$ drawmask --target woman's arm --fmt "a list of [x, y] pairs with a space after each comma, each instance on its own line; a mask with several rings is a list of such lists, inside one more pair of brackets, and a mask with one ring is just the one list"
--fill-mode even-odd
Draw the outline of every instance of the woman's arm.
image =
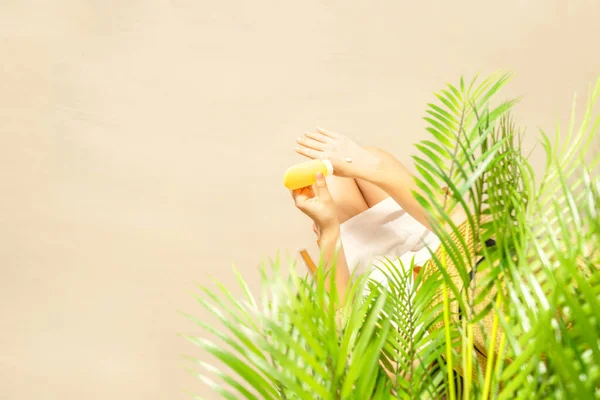
[[325, 284], [329, 292], [331, 288], [330, 279], [332, 275], [331, 269], [335, 263], [335, 285], [341, 305], [345, 304], [346, 294], [350, 281], [350, 274], [340, 236], [340, 230], [339, 225], [326, 228], [320, 233], [319, 246], [322, 258], [325, 265], [326, 276]]
[[[378, 157], [380, 161], [375, 169], [369, 170], [367, 169], [361, 178], [379, 187], [389, 195], [405, 210], [428, 229], [432, 230], [429, 213], [422, 207], [414, 196], [414, 192], [424, 195], [422, 191], [417, 185], [414, 177], [411, 173], [402, 163], [389, 153], [381, 149], [369, 147], [365, 150]], [[456, 207], [451, 211], [450, 218], [454, 224], [458, 224], [466, 219], [466, 214], [461, 207]], [[444, 205], [444, 198], [446, 195], [442, 189], [438, 195], [438, 202]], [[444, 229], [449, 229], [446, 225]]]
[[340, 300], [340, 304], [344, 304], [347, 290], [350, 280], [350, 275], [340, 237], [340, 225], [337, 216], [336, 206], [331, 195], [328, 190], [323, 174], [319, 173], [316, 175], [314, 188], [308, 187], [292, 191], [292, 195], [294, 199], [296, 207], [312, 219], [317, 227], [320, 236], [319, 241], [320, 252], [325, 266], [326, 279], [325, 281], [326, 287], [329, 291], [332, 287], [330, 282], [331, 270], [335, 264], [335, 283], [338, 295]]
[[[408, 213], [427, 228], [431, 230], [429, 215], [423, 206], [418, 202], [413, 193], [422, 193], [421, 189], [417, 186], [413, 175], [400, 161], [386, 151], [376, 148], [367, 148], [367, 150], [379, 159], [379, 161], [374, 168], [362, 170], [360, 178], [377, 186], [383, 190], [392, 198]], [[442, 192], [439, 197], [443, 197]]]
[[[431, 225], [428, 212], [422, 207], [414, 196], [413, 191], [421, 192], [416, 184], [413, 176], [407, 168], [398, 160], [390, 154], [380, 149], [363, 147], [345, 136], [318, 127], [315, 133], [307, 133], [297, 140], [298, 146], [296, 151], [300, 154], [313, 159], [329, 159], [332, 163], [336, 175], [365, 180], [378, 186], [397, 202], [402, 208], [427, 228], [431, 230]], [[453, 213], [453, 217], [461, 218], [457, 213]], [[445, 196], [440, 192], [440, 197]]]

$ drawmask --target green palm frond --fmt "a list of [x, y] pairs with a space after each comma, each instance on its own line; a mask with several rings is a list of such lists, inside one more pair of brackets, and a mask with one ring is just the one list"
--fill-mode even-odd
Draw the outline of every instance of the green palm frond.
[[[298, 399], [319, 398], [323, 399], [348, 398], [362, 399], [371, 396], [375, 388], [382, 385], [392, 386], [379, 364], [381, 351], [387, 339], [391, 321], [380, 317], [388, 299], [385, 292], [374, 290], [366, 297], [355, 295], [358, 300], [340, 311], [337, 299], [328, 295], [325, 289], [325, 275], [313, 282], [306, 278], [302, 279], [293, 274], [283, 280], [278, 261], [269, 275], [264, 267], [263, 294], [260, 304], [253, 298], [244, 281], [239, 279], [246, 296], [245, 300], [237, 300], [222, 287], [220, 296], [203, 287], [204, 296], [199, 296], [197, 300], [220, 320], [226, 333], [190, 316], [199, 327], [220, 339], [222, 346], [197, 336], [187, 337], [229, 368], [229, 374], [201, 361], [202, 366], [225, 383], [223, 387], [215, 386], [210, 378], [203, 375], [202, 379], [225, 397], [256, 399], [273, 399], [277, 398]], [[364, 291], [365, 279], [358, 279], [351, 290], [357, 293]], [[204, 297], [214, 300], [209, 302]]]
[[438, 370], [434, 370], [437, 364], [441, 359], [444, 349], [444, 338], [438, 333], [433, 335], [429, 333], [430, 327], [439, 322], [441, 318], [436, 307], [430, 309], [429, 304], [432, 294], [438, 290], [440, 282], [436, 279], [424, 279], [419, 275], [416, 281], [412, 279], [414, 264], [404, 265], [401, 259], [393, 261], [388, 260], [376, 269], [385, 277], [386, 285], [371, 283], [371, 288], [375, 284], [378, 290], [388, 294], [382, 318], [391, 320], [392, 324], [382, 356], [382, 364], [393, 380], [395, 393], [404, 394], [410, 398], [416, 398], [425, 395], [431, 398], [439, 397], [440, 392], [443, 388], [443, 374]]
[[[436, 94], [437, 102], [428, 105], [426, 121], [430, 137], [416, 145], [420, 153], [413, 159], [419, 172], [417, 200], [430, 213], [432, 229], [442, 242], [422, 272], [413, 280], [412, 265], [403, 265], [402, 260], [387, 260], [377, 269], [383, 281], [357, 278], [350, 288], [349, 300], [342, 308], [334, 290], [328, 295], [322, 264], [316, 276], [299, 277], [295, 270], [283, 275], [280, 260], [263, 269], [262, 296], [256, 299], [239, 274], [241, 299], [217, 282], [215, 291], [203, 287], [197, 301], [220, 322], [217, 327], [188, 315], [205, 333], [187, 336], [216, 361], [197, 360], [203, 382], [227, 399], [461, 399], [600, 398], [600, 179], [597, 174], [600, 155], [592, 152], [592, 143], [600, 126], [600, 113], [595, 109], [600, 95], [600, 78], [592, 88], [580, 124], [574, 112], [564, 140], [558, 127], [553, 141], [542, 130], [541, 142], [547, 158], [546, 173], [537, 178], [522, 148], [523, 131], [514, 121], [510, 113], [517, 100], [493, 102], [511, 75], [501, 72], [484, 79], [450, 85]], [[440, 187], [449, 187], [449, 196], [441, 196]]]
[[[573, 148], [586, 153], [598, 126], [598, 117], [590, 124], [599, 91], [596, 84], [589, 101], [584, 119], [577, 134], [569, 134], [570, 146], [551, 145], [547, 137], [542, 135], [550, 165], [540, 187], [535, 185], [531, 166], [522, 154], [515, 129], [505, 120], [495, 132], [503, 134], [491, 135], [493, 143], [503, 143], [495, 158], [473, 182], [469, 193], [468, 218], [488, 217], [490, 221], [482, 225], [481, 238], [493, 236], [497, 242], [493, 252], [483, 251], [487, 261], [478, 267], [478, 272], [489, 271], [476, 285], [463, 278], [473, 266], [471, 257], [452, 257], [453, 245], [443, 240], [443, 248], [452, 259], [465, 287], [470, 286], [485, 295], [470, 298], [468, 290], [457, 299], [465, 319], [475, 322], [491, 310], [494, 298], [488, 295], [486, 307], [481, 308], [480, 300], [486, 300], [486, 284], [505, 294], [503, 304], [495, 309], [501, 328], [493, 331], [506, 337], [507, 349], [502, 349], [507, 362], [494, 387], [503, 387], [498, 396], [502, 398], [525, 393], [529, 396], [558, 392], [590, 397], [598, 383], [594, 368], [582, 383], [575, 371], [589, 371], [591, 367], [600, 365], [600, 359], [594, 357], [598, 351], [598, 319], [594, 312], [584, 313], [585, 308], [577, 306], [582, 302], [591, 310], [597, 310], [597, 285], [591, 284], [598, 268], [597, 262], [581, 263], [595, 245], [587, 239], [595, 236], [584, 228], [594, 224], [598, 215], [588, 211], [584, 220], [582, 210], [594, 210], [594, 197], [589, 172], [582, 170], [579, 155]], [[575, 340], [577, 329], [571, 328], [560, 336], [551, 324], [557, 324], [563, 328], [581, 326], [580, 347]], [[571, 312], [580, 311], [577, 323], [561, 320], [565, 308]], [[452, 289], [455, 300], [458, 295], [454, 282], [442, 273], [447, 285]], [[595, 168], [600, 157], [596, 156], [586, 166]], [[588, 294], [585, 298], [571, 298], [572, 292]], [[495, 346], [486, 339], [489, 354], [493, 354]], [[576, 360], [580, 360], [578, 368], [564, 369]], [[482, 386], [491, 387], [491, 372]], [[552, 365], [561, 365], [560, 374], [555, 373]], [[483, 309], [468, 315], [469, 307]], [[550, 340], [557, 337], [568, 338], [569, 342]], [[592, 361], [585, 367], [583, 353]], [[439, 268], [444, 267], [439, 259], [435, 261]], [[462, 344], [469, 339], [463, 335]], [[479, 150], [485, 153], [488, 145]], [[559, 358], [550, 359], [551, 353]], [[442, 180], [451, 178], [448, 173]], [[584, 180], [588, 184], [581, 189]], [[451, 224], [450, 231], [457, 228]], [[433, 197], [430, 191], [428, 201]], [[462, 354], [463, 361], [468, 355]], [[456, 326], [447, 329], [460, 329]]]
[[[535, 311], [527, 319], [520, 318], [521, 322], [528, 322], [532, 330], [540, 330], [538, 337], [543, 337], [538, 354], [545, 356], [543, 363], [545, 390], [586, 398], [592, 396], [600, 385], [598, 370], [600, 363], [600, 345], [598, 338], [600, 315], [598, 308], [600, 300], [598, 260], [594, 255], [598, 248], [597, 233], [598, 214], [590, 211], [597, 207], [597, 195], [592, 188], [598, 184], [598, 179], [591, 178], [590, 168], [595, 168], [599, 159], [596, 154], [588, 164], [581, 162], [580, 154], [588, 151], [599, 124], [600, 116], [593, 118], [593, 113], [600, 91], [599, 79], [589, 98], [583, 120], [577, 132], [573, 134], [574, 124], [569, 127], [569, 145], [551, 144], [547, 136], [542, 134], [548, 160], [546, 174], [535, 194], [535, 199], [528, 208], [531, 233], [528, 237], [529, 243], [524, 247], [519, 268], [519, 276], [524, 278], [526, 290], [520, 288], [522, 304]], [[523, 357], [514, 361], [518, 364], [528, 365], [532, 362]], [[512, 307], [520, 302], [514, 301]]]

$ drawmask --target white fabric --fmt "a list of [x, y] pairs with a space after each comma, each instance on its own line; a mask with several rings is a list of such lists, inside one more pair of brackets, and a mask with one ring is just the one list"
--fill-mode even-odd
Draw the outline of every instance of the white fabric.
[[399, 268], [401, 264], [408, 268], [414, 256], [414, 265], [422, 266], [430, 257], [430, 251], [434, 251], [439, 245], [439, 239], [399, 206], [392, 198], [388, 198], [341, 224], [341, 238], [348, 266], [357, 276], [366, 272], [370, 274], [372, 279], [382, 282], [381, 272], [374, 267], [382, 264], [386, 258]]
[[[376, 267], [381, 267], [385, 270], [390, 267], [390, 262], [396, 269], [409, 268], [413, 266], [423, 266], [425, 262], [431, 258], [431, 253], [439, 247], [440, 243], [438, 238], [398, 205], [391, 197], [383, 201], [343, 223], [341, 227], [341, 238], [349, 269], [357, 275], [369, 273], [369, 279], [377, 282], [387, 288], [387, 281], [383, 272]], [[369, 286], [365, 286], [362, 293], [366, 297], [370, 292]], [[414, 334], [416, 338], [423, 324], [416, 327]], [[392, 318], [391, 323], [393, 327], [398, 327]], [[409, 286], [413, 284], [411, 275]]]

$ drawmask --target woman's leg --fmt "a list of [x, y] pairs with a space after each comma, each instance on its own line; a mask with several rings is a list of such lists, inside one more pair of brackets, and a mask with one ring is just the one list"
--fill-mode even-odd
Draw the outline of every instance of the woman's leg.
[[[377, 186], [369, 182], [365, 181], [361, 179], [356, 179], [356, 183], [361, 193], [369, 208], [390, 197], [386, 192]], [[364, 148], [371, 153], [375, 155], [381, 155], [382, 150], [374, 147], [366, 146]]]
[[351, 178], [346, 178], [335, 176], [329, 176], [326, 178], [328, 188], [337, 206], [338, 218], [340, 224], [366, 210], [370, 207], [364, 197], [355, 180]]
[[[328, 186], [332, 195], [338, 206], [338, 220], [342, 223], [354, 216], [370, 208], [389, 197], [387, 193], [377, 186], [369, 182], [359, 179], [345, 178], [334, 176], [327, 177]], [[364, 147], [371, 153], [378, 155], [381, 150], [374, 147]]]
[[369, 182], [360, 179], [356, 179], [356, 184], [368, 206], [370, 208], [382, 201], [390, 197], [387, 193], [377, 186]]

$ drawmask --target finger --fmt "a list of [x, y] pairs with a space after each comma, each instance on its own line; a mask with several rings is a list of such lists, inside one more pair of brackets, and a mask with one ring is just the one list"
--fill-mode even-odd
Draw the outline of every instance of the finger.
[[303, 211], [305, 211], [308, 205], [310, 199], [314, 198], [315, 194], [312, 187], [309, 186], [294, 190], [291, 193], [296, 207]]
[[302, 145], [298, 146], [295, 149], [298, 154], [302, 155], [311, 159], [320, 159], [324, 157], [324, 153], [320, 151], [314, 150], [306, 147]]
[[327, 187], [326, 181], [324, 175], [320, 172], [318, 172], [315, 177], [315, 188], [317, 197], [321, 198], [322, 199], [328, 199], [331, 197]]
[[292, 190], [291, 192], [294, 202], [297, 207], [305, 202], [308, 198], [301, 188], [296, 190]]
[[323, 128], [318, 127], [317, 130], [320, 134], [321, 133], [326, 136], [332, 138], [337, 138], [338, 136], [339, 135], [335, 133], [330, 131]]
[[305, 132], [305, 136], [307, 137], [323, 143], [328, 143], [331, 139], [331, 138], [319, 132], [314, 133], [312, 132]]
[[312, 186], [308, 186], [301, 189], [303, 194], [309, 199], [315, 197], [315, 194], [313, 189]]
[[292, 190], [292, 195], [293, 197], [300, 196], [304, 196], [308, 198], [310, 198], [314, 197], [314, 192], [312, 187], [310, 186], [306, 186], [308, 187], [304, 187]]
[[307, 201], [307, 197], [301, 195], [294, 198], [295, 206], [300, 210], [304, 212], [306, 209]]
[[311, 149], [320, 151], [324, 150], [325, 146], [325, 144], [323, 143], [307, 137], [300, 137], [296, 140], [298, 144]]

